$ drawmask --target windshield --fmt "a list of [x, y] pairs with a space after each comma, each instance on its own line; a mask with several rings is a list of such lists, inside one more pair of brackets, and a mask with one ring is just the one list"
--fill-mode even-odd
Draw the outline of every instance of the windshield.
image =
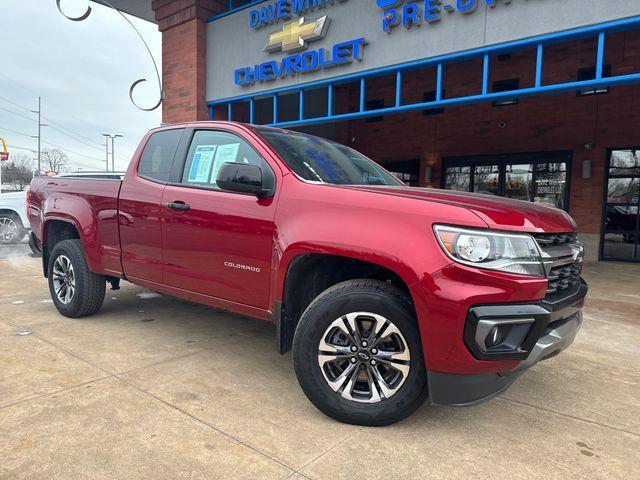
[[295, 173], [304, 180], [322, 183], [348, 185], [391, 185], [396, 186], [404, 184], [371, 160], [343, 145], [324, 139], [300, 133], [280, 130], [259, 128], [258, 132]]

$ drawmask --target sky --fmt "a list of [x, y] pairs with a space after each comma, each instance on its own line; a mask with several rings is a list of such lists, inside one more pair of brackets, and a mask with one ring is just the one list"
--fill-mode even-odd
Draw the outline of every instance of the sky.
[[[38, 96], [42, 97], [42, 122], [50, 125], [42, 128], [42, 148], [59, 148], [68, 154], [70, 170], [105, 170], [105, 150], [103, 133], [124, 135], [115, 140], [115, 170], [125, 170], [138, 143], [146, 131], [161, 124], [161, 107], [151, 112], [140, 111], [129, 100], [129, 87], [136, 79], [145, 78], [149, 80], [135, 88], [134, 95], [137, 103], [145, 107], [155, 105], [160, 95], [152, 61], [138, 36], [128, 23], [115, 11], [86, 0], [62, 0], [61, 6], [68, 16], [82, 15], [89, 3], [93, 9], [91, 15], [81, 23], [67, 20], [57, 9], [55, 0], [1, 0], [2, 6], [0, 33], [0, 137], [6, 140], [10, 154], [21, 153], [36, 156], [37, 140], [30, 137], [37, 134], [37, 116], [29, 111], [37, 109]], [[160, 69], [161, 61], [161, 36], [156, 25], [133, 17], [129, 17], [149, 45]]]

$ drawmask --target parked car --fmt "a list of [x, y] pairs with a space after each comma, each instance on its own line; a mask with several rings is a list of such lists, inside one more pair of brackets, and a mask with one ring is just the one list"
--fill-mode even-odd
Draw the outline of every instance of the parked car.
[[504, 390], [532, 365], [569, 347], [580, 327], [587, 286], [580, 276], [584, 251], [576, 238], [574, 221], [563, 210], [494, 196], [408, 187], [368, 158], [345, 146], [313, 136], [271, 128], [222, 122], [204, 122], [168, 126], [150, 131], [142, 141], [123, 179], [34, 178], [28, 200], [33, 242], [43, 253], [43, 268], [55, 306], [61, 314], [72, 318], [96, 314], [104, 301], [106, 283], [117, 289], [123, 279], [152, 290], [275, 323], [278, 351], [292, 351], [297, 379], [310, 401], [323, 412], [340, 421], [365, 425], [387, 425], [408, 416], [428, 398], [432, 404], [470, 405], [486, 401]]
[[627, 243], [636, 243], [635, 229], [636, 231], [637, 207], [629, 206], [614, 206], [608, 208], [606, 214], [606, 230], [611, 231], [620, 230], [623, 240]]
[[13, 244], [18, 243], [23, 240], [28, 230], [29, 222], [26, 212], [26, 191], [18, 191], [14, 192], [4, 193], [0, 194], [0, 245]]

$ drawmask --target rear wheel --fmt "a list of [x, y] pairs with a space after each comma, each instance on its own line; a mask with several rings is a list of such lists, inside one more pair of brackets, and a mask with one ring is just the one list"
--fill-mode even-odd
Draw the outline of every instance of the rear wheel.
[[10, 212], [0, 214], [0, 244], [13, 244], [18, 243], [24, 238], [25, 230], [19, 217], [16, 213]]
[[60, 241], [54, 248], [49, 258], [48, 273], [48, 278], [50, 293], [55, 306], [62, 315], [73, 318], [92, 315], [100, 309], [104, 300], [106, 285], [105, 278], [90, 271], [87, 265], [81, 245], [78, 239]]
[[335, 285], [318, 296], [305, 311], [296, 329], [293, 349], [294, 365], [300, 385], [311, 402], [324, 413], [341, 422], [374, 426], [387, 425], [401, 420], [417, 409], [427, 397], [427, 381], [419, 334], [412, 308], [404, 293], [387, 283], [373, 280], [351, 280]]

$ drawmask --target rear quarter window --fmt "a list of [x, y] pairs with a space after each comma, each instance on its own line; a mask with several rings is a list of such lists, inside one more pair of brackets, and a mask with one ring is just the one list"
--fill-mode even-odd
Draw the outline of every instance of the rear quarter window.
[[174, 129], [155, 132], [149, 139], [142, 154], [138, 167], [138, 174], [146, 178], [165, 183], [169, 181], [173, 162], [183, 130], [184, 129]]

